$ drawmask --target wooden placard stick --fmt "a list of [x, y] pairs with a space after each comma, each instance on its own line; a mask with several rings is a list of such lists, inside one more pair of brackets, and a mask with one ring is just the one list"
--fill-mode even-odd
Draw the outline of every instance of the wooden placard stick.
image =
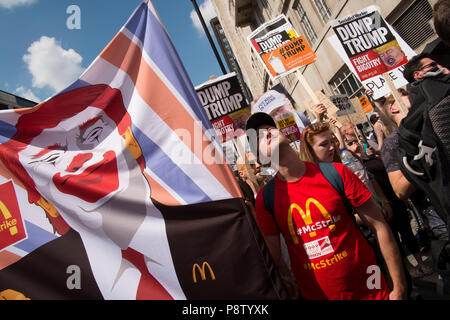
[[408, 113], [408, 110], [402, 99], [400, 94], [398, 91], [389, 75], [387, 73], [383, 73], [383, 79], [385, 80], [389, 87], [393, 96], [397, 102], [400, 107], [401, 111], [405, 117]]

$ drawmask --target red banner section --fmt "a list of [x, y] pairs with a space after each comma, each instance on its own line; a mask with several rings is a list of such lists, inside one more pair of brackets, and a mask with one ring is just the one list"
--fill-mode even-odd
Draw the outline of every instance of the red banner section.
[[0, 186], [0, 212], [1, 210], [0, 219], [0, 250], [10, 246], [26, 238], [26, 234], [17, 199], [12, 182], [8, 182]]

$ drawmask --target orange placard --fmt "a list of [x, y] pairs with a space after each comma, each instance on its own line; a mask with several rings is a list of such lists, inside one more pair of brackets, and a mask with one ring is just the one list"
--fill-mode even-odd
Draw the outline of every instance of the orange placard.
[[370, 102], [366, 96], [363, 96], [359, 98], [362, 108], [365, 114], [368, 114], [374, 111], [373, 107]]
[[289, 42], [284, 44], [276, 49], [261, 56], [268, 69], [273, 77], [281, 75], [284, 73], [300, 67], [311, 63], [317, 60], [317, 57], [310, 46], [303, 37], [299, 37]]

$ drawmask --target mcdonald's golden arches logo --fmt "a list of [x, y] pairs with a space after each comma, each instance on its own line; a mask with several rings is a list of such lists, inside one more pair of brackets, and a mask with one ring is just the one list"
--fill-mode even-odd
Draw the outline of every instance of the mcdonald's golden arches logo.
[[[305, 204], [306, 213], [298, 204], [292, 203], [289, 209], [288, 216], [288, 227], [292, 238], [295, 244], [299, 243], [298, 237], [295, 230], [293, 218], [294, 210], [299, 213], [307, 228], [305, 228], [311, 237], [315, 237], [317, 236], [311, 215], [310, 207], [312, 203], [318, 208], [322, 215], [324, 219], [330, 220], [331, 218], [328, 212], [320, 202], [313, 198], [308, 198]], [[330, 231], [334, 231], [336, 227], [334, 223], [329, 223], [328, 227]], [[318, 226], [321, 227], [321, 225]]]
[[215, 280], [215, 276], [213, 271], [209, 263], [205, 261], [205, 263], [204, 261], [201, 268], [199, 264], [197, 264], [197, 263], [193, 265], [192, 273], [193, 277], [193, 282], [197, 284], [197, 280], [196, 271], [197, 269], [200, 273], [200, 275], [202, 280], [206, 280], [206, 268], [208, 269], [212, 280]]

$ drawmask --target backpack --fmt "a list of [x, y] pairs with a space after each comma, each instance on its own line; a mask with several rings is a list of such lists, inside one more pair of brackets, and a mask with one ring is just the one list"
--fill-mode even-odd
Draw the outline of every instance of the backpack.
[[[424, 193], [430, 200], [432, 205], [442, 220], [446, 222], [450, 239], [450, 191], [449, 187], [450, 173], [450, 75], [438, 74], [434, 76], [427, 77], [423, 80], [412, 84], [410, 90], [410, 100], [412, 107], [408, 114], [402, 121], [398, 130], [399, 146], [397, 155], [402, 173], [416, 188]], [[438, 271], [444, 279], [450, 279], [450, 241], [433, 241], [432, 246], [432, 255], [437, 267]]]
[[450, 75], [429, 77], [412, 85], [410, 91], [410, 101], [412, 106], [407, 116], [402, 121], [398, 129], [399, 145], [397, 156], [404, 176], [418, 189], [425, 193], [442, 219], [447, 222], [450, 211], [450, 190], [448, 184], [450, 177]]

